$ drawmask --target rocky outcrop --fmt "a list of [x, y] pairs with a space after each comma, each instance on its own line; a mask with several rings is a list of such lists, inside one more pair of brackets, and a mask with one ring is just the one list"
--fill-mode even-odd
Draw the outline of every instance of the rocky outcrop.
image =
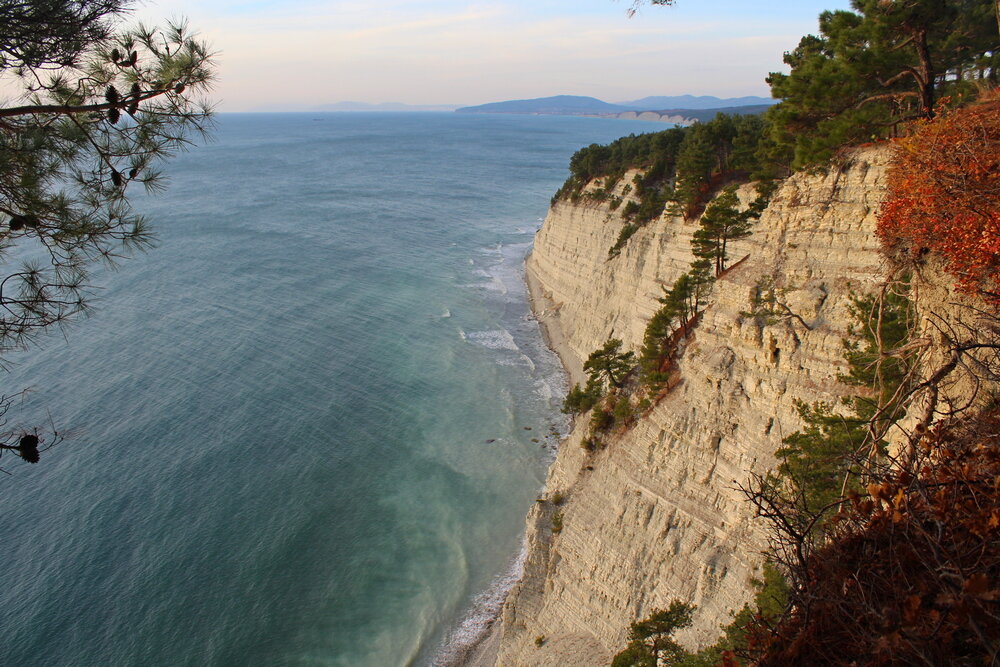
[[685, 117], [681, 112], [636, 111], [628, 111], [615, 114], [602, 114], [601, 117], [609, 117], [630, 120], [637, 120], [661, 122], [666, 122], [681, 126], [687, 126], [697, 122], [697, 119]]
[[[524, 574], [504, 605], [498, 665], [606, 665], [625, 642], [628, 624], [678, 597], [698, 605], [694, 625], [678, 636], [689, 647], [715, 639], [719, 627], [752, 596], [751, 582], [758, 573], [765, 539], [737, 485], [752, 471], [766, 471], [782, 438], [800, 427], [794, 400], [836, 402], [845, 390], [836, 378], [843, 371], [842, 344], [852, 320], [848, 310], [851, 295], [873, 289], [879, 281], [881, 260], [873, 233], [875, 213], [882, 191], [887, 152], [870, 148], [853, 154], [845, 163], [821, 175], [797, 174], [783, 183], [749, 238], [734, 245], [733, 267], [715, 284], [711, 303], [679, 360], [681, 382], [630, 430], [613, 437], [606, 449], [590, 455], [580, 445], [587, 426], [582, 419], [560, 450], [547, 478], [547, 501], [537, 503], [527, 518], [529, 551]], [[585, 197], [576, 203], [557, 201], [539, 232], [528, 265], [540, 317], [558, 334], [568, 366], [575, 366], [610, 337], [621, 338], [628, 349], [639, 349], [647, 321], [659, 305], [657, 298], [690, 264], [689, 238], [696, 225], [666, 216], [638, 230], [618, 256], [608, 256], [624, 223], [606, 204]], [[767, 321], [746, 315], [756, 285], [773, 279], [782, 300], [798, 317]], [[561, 531], [553, 533], [553, 514], [561, 514]], [[558, 508], [550, 499], [558, 492], [564, 499]]]

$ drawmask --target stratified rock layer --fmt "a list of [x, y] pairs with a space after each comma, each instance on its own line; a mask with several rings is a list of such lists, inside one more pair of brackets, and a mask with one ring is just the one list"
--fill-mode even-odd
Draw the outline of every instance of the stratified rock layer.
[[[882, 194], [887, 152], [871, 149], [855, 153], [845, 164], [821, 175], [797, 174], [783, 183], [749, 238], [733, 245], [732, 268], [715, 285], [709, 306], [679, 361], [681, 382], [630, 430], [610, 438], [608, 448], [590, 455], [579, 445], [588, 427], [584, 418], [561, 448], [547, 480], [547, 498], [558, 492], [566, 498], [560, 507], [549, 501], [537, 503], [527, 518], [529, 553], [523, 578], [508, 597], [503, 614], [498, 665], [606, 665], [625, 643], [629, 623], [677, 598], [697, 604], [694, 626], [678, 636], [689, 647], [713, 640], [732, 613], [750, 599], [765, 537], [737, 486], [751, 472], [768, 470], [782, 438], [800, 428], [795, 400], [837, 402], [846, 389], [836, 379], [844, 371], [842, 341], [848, 334], [850, 296], [873, 290], [880, 278], [881, 261], [874, 235], [875, 213]], [[576, 203], [556, 202], [538, 235], [527, 267], [536, 289], [536, 308], [546, 310], [549, 327], [558, 327], [575, 365], [613, 336], [637, 352], [646, 325], [664, 291], [691, 263], [689, 237], [697, 225], [666, 216], [637, 231], [617, 257], [608, 256], [624, 223], [607, 205], [586, 197]], [[773, 279], [783, 303], [805, 322], [790, 318], [767, 321], [746, 315], [755, 286]], [[552, 515], [562, 514], [562, 531], [552, 534]]]

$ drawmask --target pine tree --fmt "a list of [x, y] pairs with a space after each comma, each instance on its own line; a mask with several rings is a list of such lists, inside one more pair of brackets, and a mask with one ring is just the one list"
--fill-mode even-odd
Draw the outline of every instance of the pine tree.
[[33, 334], [85, 310], [88, 270], [95, 261], [110, 261], [150, 244], [151, 237], [144, 218], [131, 209], [128, 194], [136, 185], [152, 191], [162, 186], [156, 163], [188, 145], [206, 130], [210, 121], [210, 110], [198, 97], [207, 89], [213, 75], [210, 51], [181, 24], [160, 31], [140, 27], [116, 31], [117, 21], [126, 10], [121, 0], [48, 0], [37, 3], [3, 3], [0, 7], [0, 81], [10, 87], [23, 86], [22, 104], [0, 108], [0, 214], [0, 262], [15, 254], [14, 249], [43, 247], [48, 262], [21, 267], [0, 267], [4, 289], [0, 294], [0, 354], [23, 345]]
[[[156, 165], [206, 132], [211, 122], [210, 108], [201, 99], [213, 77], [212, 53], [181, 23], [159, 31], [140, 26], [124, 30], [119, 22], [127, 15], [129, 0], [39, 0], [0, 3], [0, 86], [12, 102], [0, 108], [0, 286], [0, 356], [26, 345], [35, 335], [86, 311], [89, 269], [97, 262], [110, 263], [150, 244], [152, 238], [144, 218], [130, 207], [129, 192], [140, 186], [149, 191], [163, 187]], [[32, 463], [59, 438], [54, 432], [48, 442], [35, 431], [0, 431], [0, 452], [12, 451]], [[0, 396], [0, 427], [14, 397], [7, 394]], [[26, 255], [40, 258], [37, 262], [13, 265]]]
[[675, 199], [681, 206], [683, 214], [688, 218], [696, 213], [702, 199], [709, 190], [712, 174], [717, 169], [716, 151], [709, 124], [698, 124], [690, 128], [677, 157]]
[[713, 263], [716, 277], [725, 270], [728, 257], [728, 242], [744, 238], [750, 234], [752, 222], [749, 216], [739, 211], [739, 202], [735, 186], [729, 186], [717, 198], [710, 203], [701, 219], [699, 228], [694, 234], [692, 240], [692, 252], [697, 258], [709, 260]]
[[612, 387], [621, 387], [628, 372], [632, 369], [634, 362], [634, 352], [622, 353], [621, 349], [623, 342], [619, 339], [609, 339], [602, 348], [593, 352], [588, 358], [583, 367], [593, 381], [598, 382], [608, 381]]
[[667, 609], [654, 610], [646, 619], [632, 623], [630, 630], [628, 647], [613, 658], [612, 667], [656, 667], [661, 664], [674, 664], [679, 660], [690, 657], [690, 653], [681, 647], [671, 636], [675, 631], [690, 626], [695, 606], [674, 599]]
[[790, 74], [772, 73], [767, 80], [775, 97], [783, 100], [767, 113], [773, 127], [772, 141], [792, 151], [794, 168], [825, 162], [838, 147], [892, 134], [900, 123], [915, 118], [932, 117], [941, 92], [961, 92], [969, 88], [968, 75], [974, 71], [995, 86], [1000, 62], [997, 34], [993, 23], [984, 19], [995, 11], [993, 0], [852, 0], [853, 11], [824, 12], [819, 18], [820, 36], [807, 35], [783, 60], [792, 68]]

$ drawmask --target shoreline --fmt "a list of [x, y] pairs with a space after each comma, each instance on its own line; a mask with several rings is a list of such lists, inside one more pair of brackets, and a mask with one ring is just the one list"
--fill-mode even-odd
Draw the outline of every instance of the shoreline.
[[[583, 385], [586, 381], [582, 363], [569, 346], [559, 321], [559, 306], [544, 291], [531, 270], [532, 251], [529, 251], [524, 260], [524, 277], [527, 288], [529, 307], [539, 326], [545, 344], [559, 359], [563, 369], [567, 376], [569, 387], [578, 384]], [[468, 647], [460, 658], [451, 664], [455, 667], [495, 667], [501, 639], [502, 604], [496, 616], [490, 623], [487, 630], [478, 641]], [[518, 581], [524, 576], [522, 571]]]
[[494, 667], [499, 653], [499, 647], [501, 636], [500, 630], [501, 626], [501, 615], [498, 611], [497, 617], [493, 619], [487, 630], [477, 642], [469, 647], [463, 656], [453, 663], [454, 667]]

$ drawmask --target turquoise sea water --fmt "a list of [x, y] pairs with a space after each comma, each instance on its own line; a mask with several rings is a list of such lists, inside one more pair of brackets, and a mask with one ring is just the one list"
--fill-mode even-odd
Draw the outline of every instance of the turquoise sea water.
[[96, 314], [35, 350], [12, 355], [4, 391], [34, 390], [8, 414], [8, 428], [51, 421], [72, 436], [33, 467], [5, 456], [0, 525], [6, 569], [0, 592], [0, 665], [421, 665], [439, 662], [476, 636], [516, 569], [525, 513], [536, 496], [564, 420], [558, 412], [564, 379], [529, 313], [522, 277], [523, 258], [574, 149], [663, 126], [601, 119], [440, 114], [248, 114], [220, 116], [216, 141], [170, 162], [171, 185], [166, 195], [136, 201], [155, 223], [161, 246], [97, 277]]

